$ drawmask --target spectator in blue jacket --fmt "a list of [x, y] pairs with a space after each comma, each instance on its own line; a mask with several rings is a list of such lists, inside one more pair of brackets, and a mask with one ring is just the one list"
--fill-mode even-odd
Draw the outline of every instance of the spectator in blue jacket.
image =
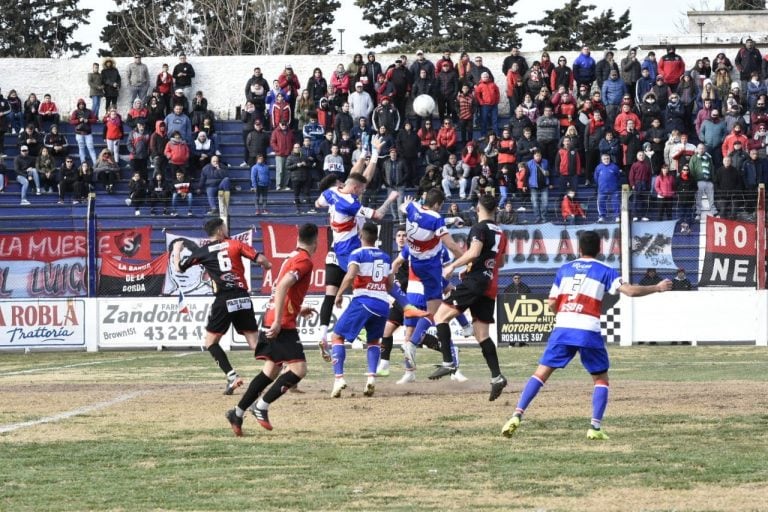
[[310, 140], [312, 151], [316, 156], [319, 152], [320, 148], [325, 136], [325, 129], [318, 121], [318, 115], [314, 112], [309, 113], [309, 122], [306, 123], [302, 131], [303, 138], [309, 138]]
[[586, 84], [588, 88], [591, 88], [592, 83], [595, 79], [596, 75], [596, 65], [595, 60], [591, 57], [589, 48], [585, 45], [581, 51], [581, 52], [573, 62], [573, 75], [578, 87], [583, 84]]
[[256, 192], [256, 215], [264, 214], [268, 214], [267, 205], [267, 196], [270, 184], [270, 175], [269, 168], [265, 161], [265, 155], [260, 153], [257, 157], [256, 163], [252, 166], [250, 174], [251, 186], [251, 191]]
[[619, 215], [621, 178], [621, 171], [618, 165], [611, 161], [611, 156], [607, 154], [601, 154], [601, 163], [597, 165], [594, 175], [598, 193], [597, 200], [598, 213], [599, 217], [598, 222], [602, 223], [606, 221], [609, 206], [611, 215], [617, 223], [620, 220]]
[[646, 57], [641, 64], [641, 72], [644, 68], [649, 70], [649, 76], [652, 81], [654, 81], [658, 73], [658, 66], [654, 52], [650, 50]]
[[184, 141], [189, 145], [193, 144], [192, 129], [192, 125], [191, 120], [185, 112], [183, 105], [177, 103], [174, 107], [173, 112], [167, 115], [164, 121], [167, 128], [167, 133], [173, 133], [177, 131], [180, 133]]
[[546, 222], [546, 215], [548, 204], [548, 191], [551, 187], [549, 162], [543, 158], [542, 153], [540, 149], [536, 149], [533, 154], [533, 158], [527, 163], [527, 178], [526, 182], [532, 203], [533, 211], [536, 216], [535, 222], [540, 223]]
[[644, 100], [647, 93], [650, 92], [654, 84], [655, 79], [651, 77], [650, 72], [648, 68], [643, 68], [641, 71], [641, 75], [640, 79], [636, 83], [635, 105], [641, 105]]
[[606, 130], [603, 138], [598, 144], [598, 150], [601, 155], [608, 154], [612, 163], [622, 164], [622, 150], [620, 142], [612, 130]]
[[617, 69], [612, 69], [609, 73], [609, 79], [603, 82], [601, 92], [603, 101], [605, 105], [609, 124], [612, 125], [622, 103], [623, 97], [627, 90], [625, 82], [619, 76]]

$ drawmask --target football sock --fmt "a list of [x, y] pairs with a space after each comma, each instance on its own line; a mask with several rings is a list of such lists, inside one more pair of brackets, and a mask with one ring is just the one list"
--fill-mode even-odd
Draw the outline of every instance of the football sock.
[[300, 382], [301, 378], [291, 371], [289, 370], [278, 377], [268, 391], [264, 395], [260, 402], [264, 402], [266, 404], [270, 404], [279, 398], [290, 389]]
[[459, 351], [455, 344], [452, 344], [451, 350], [452, 356], [452, 363], [455, 369], [459, 367]]
[[216, 362], [219, 367], [225, 374], [229, 374], [233, 370], [231, 365], [226, 354], [223, 350], [218, 343], [214, 343], [207, 349]]
[[607, 381], [599, 380], [595, 383], [592, 400], [593, 410], [591, 423], [594, 429], [600, 429], [601, 422], [606, 409], [609, 392], [609, 385]]
[[343, 376], [344, 372], [344, 364], [346, 356], [346, 349], [343, 340], [341, 340], [338, 343], [335, 337], [333, 343], [331, 350], [332, 363], [334, 372], [336, 376]]
[[482, 353], [491, 372], [492, 379], [498, 376], [501, 374], [499, 364], [496, 348], [491, 338], [487, 338], [480, 343]]
[[258, 375], [253, 378], [245, 392], [238, 403], [238, 408], [244, 411], [254, 403], [262, 392], [262, 391], [274, 381], [261, 371]]
[[434, 336], [430, 334], [424, 334], [421, 342], [422, 346], [439, 352], [441, 351], [440, 346], [438, 339]]
[[379, 362], [381, 354], [381, 348], [377, 341], [370, 341], [369, 340], [367, 350], [368, 375], [375, 375]]
[[393, 345], [393, 336], [384, 336], [381, 340], [381, 350], [380, 359], [388, 361], [390, 360], [391, 353]]
[[517, 414], [522, 415], [544, 384], [537, 376], [534, 375], [530, 377], [521, 393], [515, 412]]
[[435, 324], [432, 319], [432, 315], [421, 318], [418, 320], [411, 337], [412, 342], [416, 345], [420, 345], [422, 342], [424, 337], [427, 330]]
[[470, 323], [465, 314], [463, 313], [462, 313], [456, 318], [461, 327], [466, 327]]
[[404, 308], [409, 304], [406, 294], [402, 289], [397, 281], [395, 281], [389, 293], [396, 301], [398, 304]]
[[444, 322], [444, 323], [437, 324], [437, 332], [444, 363], [452, 363], [451, 345], [452, 347], [451, 334], [449, 324]]
[[325, 295], [320, 309], [320, 313], [319, 322], [321, 326], [329, 326], [331, 318], [335, 300], [335, 295]]

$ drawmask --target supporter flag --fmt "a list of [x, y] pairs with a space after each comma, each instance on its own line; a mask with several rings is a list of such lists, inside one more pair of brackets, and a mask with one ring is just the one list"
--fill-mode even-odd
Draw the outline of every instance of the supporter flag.
[[756, 269], [757, 257], [756, 228], [755, 223], [724, 219], [707, 216], [706, 227], [706, 244], [703, 264], [698, 286], [756, 287]]
[[164, 253], [154, 260], [143, 263], [130, 263], [112, 258], [102, 258], [99, 278], [98, 293], [105, 296], [156, 296], [162, 294], [163, 284], [165, 280], [165, 270], [168, 263], [168, 254]]
[[[262, 288], [262, 293], [271, 294], [272, 288], [280, 270], [282, 264], [296, 247], [298, 232], [298, 226], [263, 222], [260, 225], [263, 238], [264, 254], [272, 264], [272, 269], [264, 271], [264, 278]], [[313, 269], [309, 293], [324, 293], [324, 274], [328, 243], [328, 229], [320, 228], [318, 234], [318, 249], [312, 257]]]

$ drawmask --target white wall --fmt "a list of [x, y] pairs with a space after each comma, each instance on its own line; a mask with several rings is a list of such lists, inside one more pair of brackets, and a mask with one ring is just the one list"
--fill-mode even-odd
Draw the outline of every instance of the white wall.
[[[303, 87], [315, 67], [320, 67], [328, 79], [338, 63], [348, 64], [352, 60], [353, 54], [314, 56], [275, 56], [189, 57], [187, 61], [195, 67], [196, 75], [192, 86], [197, 90], [202, 90], [208, 99], [210, 108], [221, 118], [233, 118], [236, 106], [244, 102], [244, 87], [255, 66], [260, 66], [264, 76], [270, 81], [275, 80], [286, 64], [291, 64]], [[61, 112], [69, 112], [74, 109], [78, 98], [88, 98], [87, 76], [95, 60], [84, 59], [0, 59], [0, 87], [6, 96], [10, 89], [15, 89], [24, 100], [30, 92], [35, 92], [41, 100], [44, 93], [51, 93]], [[505, 80], [501, 73], [501, 65], [508, 52], [483, 54], [484, 64], [491, 69], [502, 92], [502, 113], [506, 113]], [[142, 59], [149, 69], [152, 84], [163, 63], [168, 63], [171, 69], [178, 61], [176, 56]], [[713, 49], [679, 51], [690, 68], [698, 56], [707, 55], [712, 59], [719, 49]], [[126, 68], [133, 58], [116, 58], [117, 66], [125, 83]], [[378, 54], [377, 59], [385, 69], [397, 57], [392, 54]], [[551, 59], [556, 62], [557, 56], [564, 53], [571, 64], [577, 52], [550, 52]], [[541, 52], [523, 52], [529, 62], [540, 57]], [[127, 99], [121, 99], [119, 109], [124, 114], [129, 108]], [[441, 54], [428, 54], [427, 58], [434, 62], [440, 58]], [[642, 48], [639, 58], [643, 57], [652, 48]], [[602, 52], [594, 51], [593, 56], [597, 61], [602, 57]], [[616, 51], [617, 61], [624, 57], [624, 51]], [[664, 54], [665, 50], [656, 48], [657, 58]], [[725, 53], [733, 58], [734, 51], [730, 50]], [[459, 55], [454, 54], [454, 61]]]

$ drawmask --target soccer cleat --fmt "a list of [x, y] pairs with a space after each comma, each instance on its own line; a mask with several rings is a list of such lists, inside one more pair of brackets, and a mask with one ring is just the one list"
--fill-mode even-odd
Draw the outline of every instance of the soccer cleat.
[[406, 363], [413, 369], [417, 368], [415, 363], [416, 357], [416, 347], [413, 343], [409, 341], [404, 341], [401, 347]]
[[589, 428], [587, 434], [587, 439], [592, 440], [610, 440], [609, 436], [603, 431], [600, 429]]
[[371, 397], [374, 395], [375, 389], [375, 378], [373, 377], [368, 377], [368, 378], [363, 394], [367, 397]]
[[332, 390], [331, 397], [336, 398], [340, 398], [342, 390], [347, 389], [347, 384], [344, 378], [340, 377], [341, 378], [336, 378]]
[[507, 385], [507, 381], [503, 375], [499, 375], [499, 376], [491, 380], [491, 388], [490, 392], [489, 401], [493, 401], [500, 397], [503, 390]]
[[376, 376], [384, 377], [388, 377], [390, 374], [390, 361], [381, 359], [379, 362], [378, 367], [376, 372]]
[[235, 436], [239, 437], [243, 436], [242, 428], [243, 422], [243, 418], [236, 415], [235, 409], [229, 409], [225, 414], [225, 416], [229, 422]]
[[521, 423], [521, 416], [515, 414], [506, 422], [502, 428], [501, 433], [504, 437], [511, 438]]
[[456, 382], [463, 383], [468, 381], [468, 378], [465, 376], [463, 374], [459, 369], [456, 369], [451, 375], [450, 380]]
[[463, 329], [463, 334], [465, 337], [469, 337], [473, 336], [474, 332], [473, 327], [474, 326], [470, 323], [461, 328]]
[[321, 354], [322, 359], [327, 362], [331, 362], [332, 359], [330, 347], [328, 343], [325, 339], [321, 339], [318, 344]]
[[406, 371], [402, 377], [395, 383], [399, 385], [411, 383], [416, 381], [416, 376], [414, 371]]
[[227, 383], [225, 388], [224, 395], [232, 395], [235, 389], [243, 385], [243, 379], [236, 374], [227, 377]]
[[403, 313], [405, 318], [420, 318], [425, 317], [429, 315], [429, 313], [414, 306], [409, 304], [403, 308]]
[[435, 370], [428, 378], [431, 380], [437, 380], [441, 378], [446, 376], [451, 375], [456, 371], [456, 367], [452, 366], [439, 365]]
[[360, 338], [356, 338], [351, 344], [351, 348], [355, 350], [361, 350], [364, 348], [364, 344], [362, 340]]
[[264, 428], [271, 431], [273, 428], [269, 420], [268, 415], [268, 410], [264, 409], [257, 408], [255, 403], [250, 408], [250, 410], [253, 415], [258, 423]]

